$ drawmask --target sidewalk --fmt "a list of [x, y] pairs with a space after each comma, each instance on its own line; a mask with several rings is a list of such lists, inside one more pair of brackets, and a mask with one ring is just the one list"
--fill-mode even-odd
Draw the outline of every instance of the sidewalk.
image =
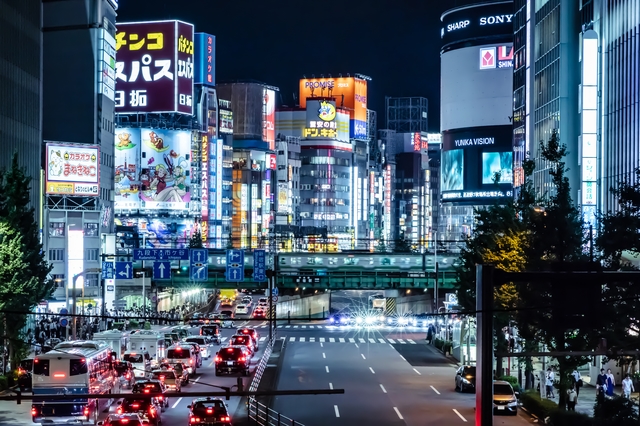
[[[592, 386], [585, 383], [585, 385], [579, 389], [579, 393], [578, 400], [575, 410], [580, 413], [585, 414], [591, 417], [593, 416], [593, 411], [594, 405], [596, 401], [596, 388]], [[559, 401], [558, 396], [558, 388], [554, 389], [555, 398], [549, 398], [556, 403]]]

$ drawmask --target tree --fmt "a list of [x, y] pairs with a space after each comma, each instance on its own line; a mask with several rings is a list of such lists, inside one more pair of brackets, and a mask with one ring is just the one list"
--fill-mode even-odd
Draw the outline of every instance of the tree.
[[397, 253], [411, 253], [413, 250], [410, 241], [403, 236], [405, 235], [402, 235], [399, 239], [394, 242], [394, 249], [393, 251]]
[[378, 243], [376, 247], [376, 252], [383, 253], [389, 252], [388, 251], [388, 249], [383, 239], [379, 239], [381, 240], [378, 240]]
[[200, 230], [196, 230], [192, 235], [189, 242], [189, 248], [204, 248], [202, 240], [202, 235]]
[[[55, 284], [49, 276], [52, 267], [46, 262], [43, 249], [40, 240], [39, 228], [35, 218], [34, 209], [30, 204], [31, 179], [19, 164], [17, 154], [13, 154], [11, 169], [0, 172], [0, 220], [4, 224], [6, 232], [4, 232], [8, 247], [2, 244], [4, 249], [15, 248], [18, 243], [21, 248], [21, 260], [11, 258], [14, 252], [7, 252], [6, 255], [19, 270], [14, 273], [7, 271], [5, 276], [12, 281], [2, 281], [6, 299], [3, 297], [5, 309], [13, 311], [7, 320], [7, 328], [6, 333], [10, 342], [10, 355], [13, 366], [19, 359], [20, 352], [29, 345], [21, 334], [22, 327], [26, 324], [26, 316], [40, 301], [48, 299], [53, 292]], [[14, 233], [20, 237], [19, 242], [13, 237]], [[7, 262], [2, 262], [1, 267], [6, 267]]]

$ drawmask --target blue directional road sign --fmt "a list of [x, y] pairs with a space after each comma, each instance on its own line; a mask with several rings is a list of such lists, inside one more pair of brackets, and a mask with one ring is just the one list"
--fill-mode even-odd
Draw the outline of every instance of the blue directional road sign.
[[133, 279], [133, 267], [132, 262], [115, 262], [115, 279], [119, 280], [126, 279]]
[[65, 316], [68, 314], [68, 310], [65, 308], [61, 308], [59, 314], [60, 312], [59, 322], [60, 326], [65, 327], [68, 325], [68, 318]]
[[103, 261], [102, 264], [102, 278], [105, 279], [114, 279], [115, 275], [114, 262], [108, 261]]
[[190, 249], [190, 268], [191, 280], [196, 281], [208, 281], [208, 249]]
[[134, 249], [133, 251], [134, 261], [151, 260], [189, 260], [189, 249]]
[[226, 281], [233, 282], [240, 282], [244, 281], [244, 250], [227, 250], [226, 255], [226, 271], [225, 273]]
[[171, 261], [155, 261], [153, 264], [153, 280], [171, 280]]
[[254, 250], [253, 258], [254, 262], [253, 279], [257, 282], [262, 282], [266, 281], [266, 254], [265, 250]]

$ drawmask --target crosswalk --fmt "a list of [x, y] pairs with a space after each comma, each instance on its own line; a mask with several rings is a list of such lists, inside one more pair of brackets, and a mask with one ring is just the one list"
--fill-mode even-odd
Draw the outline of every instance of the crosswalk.
[[289, 342], [312, 343], [341, 343], [364, 344], [417, 344], [416, 340], [410, 339], [375, 338], [350, 338], [318, 337], [289, 337], [285, 339]]
[[[340, 327], [332, 325], [278, 325], [277, 328], [280, 329], [311, 330], [316, 329], [335, 330], [339, 330], [362, 329], [363, 327]], [[399, 327], [389, 326], [383, 325], [385, 326], [364, 327], [365, 328], [369, 328], [377, 330], [395, 331], [400, 330], [412, 331], [421, 332], [426, 332], [423, 328], [419, 327]], [[253, 326], [253, 328], [260, 329], [267, 329], [269, 326], [265, 324]], [[241, 326], [248, 326], [248, 322], [246, 323], [242, 323]]]

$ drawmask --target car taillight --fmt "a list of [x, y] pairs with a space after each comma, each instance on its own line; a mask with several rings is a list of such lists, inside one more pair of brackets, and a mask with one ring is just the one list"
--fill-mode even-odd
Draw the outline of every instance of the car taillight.
[[84, 416], [87, 417], [89, 416], [90, 411], [88, 407], [85, 407], [83, 411]]
[[193, 364], [193, 359], [190, 359], [190, 364]]
[[223, 422], [228, 422], [230, 421], [230, 417], [228, 416], [224, 416], [220, 418], [220, 421]]
[[31, 413], [32, 417], [38, 416], [37, 415], [38, 413], [36, 408], [32, 408], [31, 411]]
[[163, 400], [163, 396], [159, 396], [158, 398], [159, 400]]
[[118, 407], [116, 411], [118, 415], [119, 414], [122, 414], [123, 412], [123, 411], [122, 407]]
[[214, 359], [215, 362], [220, 362], [221, 360], [222, 359], [218, 356], [217, 355]]
[[132, 404], [132, 407], [135, 408], [139, 408], [139, 404], [134, 404], [136, 403]]
[[126, 373], [125, 376], [126, 379], [130, 379], [130, 374], [128, 373]]
[[129, 423], [129, 419], [128, 419], [124, 418], [126, 419], [121, 419], [120, 422], [121, 424], [125, 424]]
[[190, 423], [195, 423], [200, 422], [200, 418], [196, 417], [191, 417], [190, 419]]
[[213, 414], [213, 409], [211, 408], [207, 408], [206, 412], [208, 413], [206, 414]]
[[149, 408], [149, 412], [153, 417], [156, 413], [156, 411], [154, 407], [152, 406], [150, 406]]
[[247, 359], [243, 356], [239, 358], [238, 361], [241, 362], [245, 362], [246, 360]]
[[144, 389], [144, 393], [150, 393], [150, 389]]

